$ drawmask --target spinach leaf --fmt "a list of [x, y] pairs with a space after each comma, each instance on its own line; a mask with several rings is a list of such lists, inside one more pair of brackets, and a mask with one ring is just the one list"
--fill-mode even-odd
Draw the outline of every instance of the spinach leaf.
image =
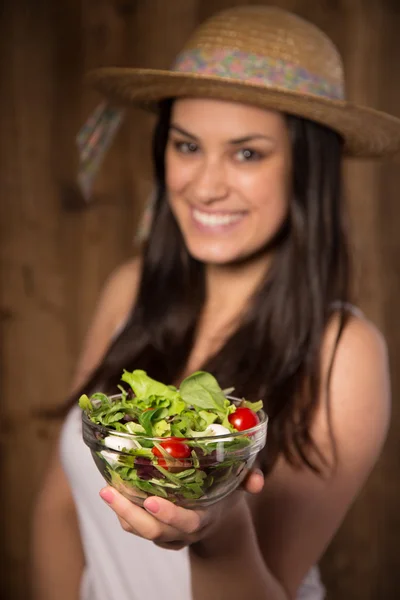
[[219, 413], [226, 413], [225, 402], [226, 399], [216, 379], [210, 373], [199, 371], [194, 373], [182, 381], [180, 388], [180, 393], [182, 398], [188, 405], [207, 410], [213, 410]]
[[168, 413], [167, 408], [159, 407], [161, 408], [149, 409], [143, 412], [139, 417], [139, 424], [143, 427], [145, 431], [148, 436], [153, 436], [153, 429], [152, 424], [154, 421], [163, 419]]

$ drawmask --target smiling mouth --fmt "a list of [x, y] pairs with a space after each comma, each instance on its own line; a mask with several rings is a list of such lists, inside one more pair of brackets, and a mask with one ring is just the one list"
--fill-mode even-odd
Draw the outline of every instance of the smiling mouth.
[[201, 225], [208, 227], [219, 227], [233, 224], [241, 220], [244, 216], [245, 212], [218, 213], [209, 213], [201, 211], [197, 209], [192, 209], [192, 214], [194, 221]]

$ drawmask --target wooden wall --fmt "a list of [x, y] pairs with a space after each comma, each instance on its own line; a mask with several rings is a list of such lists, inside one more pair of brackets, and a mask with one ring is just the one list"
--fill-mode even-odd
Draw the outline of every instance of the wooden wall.
[[[132, 252], [134, 231], [143, 203], [151, 188], [147, 141], [152, 119], [132, 111], [109, 153], [96, 184], [95, 197], [90, 205], [83, 205], [74, 185], [76, 166], [74, 135], [99, 98], [83, 86], [82, 77], [89, 67], [116, 64], [165, 68], [195, 25], [217, 9], [247, 2], [225, 0], [5, 0], [0, 5], [0, 267], [1, 469], [2, 529], [5, 537], [1, 597], [17, 600], [28, 599], [27, 564], [31, 505], [45, 467], [56, 426], [38, 416], [38, 408], [57, 406], [64, 398], [83, 335], [102, 283], [111, 270]], [[386, 449], [365, 490], [355, 504], [322, 562], [323, 571], [332, 599], [398, 600], [400, 587], [400, 561], [398, 549], [400, 535], [399, 482], [400, 441], [396, 434], [400, 419], [396, 399], [400, 390], [400, 325], [397, 314], [400, 297], [399, 257], [400, 189], [399, 161], [382, 164], [351, 162], [346, 169], [358, 273], [360, 306], [385, 332], [391, 352], [394, 402], [392, 428]], [[276, 0], [275, 4], [290, 9], [320, 25], [338, 44], [347, 67], [349, 96], [355, 101], [370, 104], [400, 116], [399, 58], [400, 2], [396, 0]]]

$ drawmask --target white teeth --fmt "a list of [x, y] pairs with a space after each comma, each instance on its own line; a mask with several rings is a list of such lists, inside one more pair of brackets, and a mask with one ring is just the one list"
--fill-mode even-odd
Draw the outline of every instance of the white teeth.
[[218, 226], [230, 224], [239, 221], [242, 217], [244, 213], [218, 214], [211, 214], [202, 212], [196, 209], [193, 209], [193, 216], [195, 220], [204, 225], [209, 226]]

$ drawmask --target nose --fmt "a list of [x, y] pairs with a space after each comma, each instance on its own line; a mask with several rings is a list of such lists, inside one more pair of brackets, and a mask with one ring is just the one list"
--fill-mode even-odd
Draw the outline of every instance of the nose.
[[194, 198], [197, 202], [205, 204], [210, 204], [216, 201], [224, 199], [228, 194], [229, 187], [227, 179], [227, 175], [225, 171], [224, 166], [219, 160], [211, 159], [205, 159], [199, 166], [195, 176], [193, 190]]

